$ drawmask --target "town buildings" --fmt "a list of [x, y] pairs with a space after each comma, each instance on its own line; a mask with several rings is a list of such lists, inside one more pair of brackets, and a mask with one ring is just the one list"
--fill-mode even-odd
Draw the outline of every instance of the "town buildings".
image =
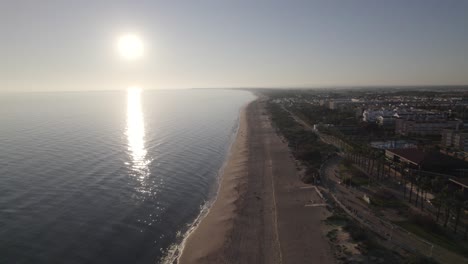
[[450, 129], [459, 130], [463, 126], [463, 122], [459, 119], [443, 120], [408, 120], [400, 118], [396, 120], [395, 125], [395, 133], [403, 135], [418, 135], [422, 136], [441, 135], [443, 129]]
[[468, 131], [459, 131], [452, 129], [443, 129], [442, 131], [442, 135], [441, 146], [444, 148], [453, 148], [454, 150], [463, 151], [468, 151]]

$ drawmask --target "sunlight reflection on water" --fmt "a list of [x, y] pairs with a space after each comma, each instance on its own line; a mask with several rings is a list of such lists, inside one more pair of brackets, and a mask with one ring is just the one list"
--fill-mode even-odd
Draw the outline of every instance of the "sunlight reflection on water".
[[143, 115], [141, 99], [142, 90], [136, 87], [132, 87], [127, 90], [127, 122], [126, 133], [128, 144], [128, 148], [131, 160], [130, 165], [134, 176], [143, 184], [149, 173], [149, 168], [148, 166], [150, 162], [147, 158], [147, 151], [145, 147], [145, 136], [144, 115]]

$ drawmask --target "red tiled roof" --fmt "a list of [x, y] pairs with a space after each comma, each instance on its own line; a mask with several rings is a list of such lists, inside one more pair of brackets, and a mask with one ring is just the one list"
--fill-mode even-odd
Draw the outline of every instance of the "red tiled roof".
[[466, 189], [468, 186], [468, 179], [466, 178], [450, 178], [449, 180], [459, 185], [461, 185], [465, 187]]
[[426, 153], [418, 149], [414, 148], [410, 149], [393, 149], [387, 150], [387, 151], [403, 158], [412, 162], [416, 164], [420, 164], [424, 159], [426, 157]]

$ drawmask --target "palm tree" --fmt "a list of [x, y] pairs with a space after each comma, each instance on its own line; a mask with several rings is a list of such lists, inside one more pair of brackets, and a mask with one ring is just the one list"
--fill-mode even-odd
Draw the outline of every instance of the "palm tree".
[[440, 222], [439, 221], [442, 205], [442, 201], [443, 199], [439, 193], [433, 200], [434, 203], [437, 207], [436, 219], [436, 223]]
[[420, 183], [419, 183], [420, 181], [419, 176], [416, 176], [415, 181], [415, 187], [416, 191], [415, 196], [415, 206], [417, 209], [418, 205], [419, 193], [420, 189], [419, 187]]
[[383, 179], [384, 177], [385, 179], [385, 161], [384, 156], [380, 155], [379, 160], [379, 177]]
[[437, 223], [441, 214], [441, 210], [443, 206], [444, 207], [449, 196], [449, 191], [448, 186], [442, 178], [439, 177], [433, 182], [437, 185], [433, 186], [433, 187], [436, 193], [436, 199], [435, 199], [438, 204], [437, 218], [436, 221]]
[[400, 174], [403, 181], [403, 185], [404, 199], [406, 199], [407, 187], [406, 188], [407, 180], [407, 173], [406, 173], [404, 168], [403, 166], [399, 166]]
[[[446, 197], [444, 200], [445, 210], [445, 214], [444, 227], [447, 227], [448, 221], [450, 217], [451, 210], [453, 209], [454, 205], [454, 199], [453, 195], [451, 195], [447, 193]], [[447, 187], [447, 191], [448, 193], [448, 189]]]
[[409, 201], [411, 204], [413, 190], [413, 186], [414, 178], [412, 174], [412, 172], [410, 169], [409, 175], [411, 184], [410, 189], [409, 197]]
[[380, 168], [381, 166], [380, 157], [376, 157], [376, 175], [377, 179], [380, 179]]
[[[465, 222], [465, 226], [464, 239], [468, 238], [467, 237], [468, 231], [468, 223]], [[468, 210], [468, 201], [464, 201], [464, 210]], [[466, 218], [465, 219], [466, 221]]]
[[418, 200], [420, 196], [420, 192], [421, 188], [420, 189], [422, 179], [421, 176], [421, 172], [422, 171], [418, 170], [418, 173], [416, 177], [415, 176], [416, 190], [416, 194], [415, 205], [417, 209], [418, 204]]
[[356, 150], [357, 156], [357, 165], [361, 167], [362, 167], [362, 154], [360, 150], [358, 149]]
[[[371, 160], [369, 161], [372, 161], [372, 166], [371, 166], [369, 171], [369, 175], [374, 176], [374, 168], [376, 161], [375, 154], [371, 152]], [[369, 164], [370, 166], [370, 163]]]
[[430, 183], [431, 185], [431, 189], [433, 194], [437, 194], [441, 192], [443, 190], [445, 181], [442, 177], [438, 176], [436, 178], [432, 179]]
[[431, 188], [431, 180], [428, 176], [424, 176], [422, 180], [422, 189], [424, 194], [424, 198], [422, 203], [421, 204], [421, 208], [423, 211], [423, 207], [424, 201], [427, 201], [427, 195]]
[[372, 173], [370, 171], [371, 167], [370, 169], [371, 164], [371, 160], [373, 160], [372, 152], [371, 154], [370, 152], [368, 160], [367, 165], [366, 171], [370, 174]]
[[457, 232], [457, 228], [459, 223], [461, 213], [464, 208], [464, 195], [462, 190], [457, 190], [454, 194], [454, 202], [453, 204], [456, 211], [455, 223], [454, 230], [455, 234]]

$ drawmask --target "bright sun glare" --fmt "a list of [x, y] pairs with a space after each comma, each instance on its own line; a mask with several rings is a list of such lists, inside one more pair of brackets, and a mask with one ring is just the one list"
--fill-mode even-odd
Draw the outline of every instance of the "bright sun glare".
[[144, 46], [142, 41], [140, 37], [134, 34], [126, 34], [119, 37], [117, 45], [118, 51], [119, 53], [123, 58], [131, 60], [139, 58], [143, 55], [144, 50]]

